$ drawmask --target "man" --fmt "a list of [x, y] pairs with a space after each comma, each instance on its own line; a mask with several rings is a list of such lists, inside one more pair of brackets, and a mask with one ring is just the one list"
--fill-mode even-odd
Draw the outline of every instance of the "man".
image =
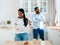
[[36, 8], [34, 9], [36, 13], [32, 16], [33, 29], [33, 37], [34, 39], [38, 39], [38, 33], [40, 37], [40, 39], [44, 40], [44, 23], [43, 25], [44, 18], [40, 13], [40, 11], [38, 7], [34, 7]]

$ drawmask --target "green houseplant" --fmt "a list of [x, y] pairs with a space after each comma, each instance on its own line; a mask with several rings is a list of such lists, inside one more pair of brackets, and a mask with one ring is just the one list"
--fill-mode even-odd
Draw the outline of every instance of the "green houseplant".
[[11, 24], [11, 21], [9, 20], [8, 19], [7, 24]]

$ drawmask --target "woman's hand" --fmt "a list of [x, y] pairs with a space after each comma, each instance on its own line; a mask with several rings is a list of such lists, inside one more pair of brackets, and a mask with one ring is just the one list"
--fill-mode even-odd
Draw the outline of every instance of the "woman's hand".
[[20, 29], [15, 29], [18, 31]]
[[29, 20], [28, 21], [29, 23], [33, 23]]
[[32, 25], [32, 23], [29, 19], [29, 25], [31, 29], [33, 28]]

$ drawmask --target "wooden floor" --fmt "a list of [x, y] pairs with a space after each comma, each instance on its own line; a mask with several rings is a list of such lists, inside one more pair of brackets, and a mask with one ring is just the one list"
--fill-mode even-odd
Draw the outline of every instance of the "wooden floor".
[[[2, 45], [51, 45], [51, 43], [47, 41], [20, 41], [16, 42], [12, 41], [7, 41]], [[43, 42], [44, 42], [44, 43], [43, 44]]]

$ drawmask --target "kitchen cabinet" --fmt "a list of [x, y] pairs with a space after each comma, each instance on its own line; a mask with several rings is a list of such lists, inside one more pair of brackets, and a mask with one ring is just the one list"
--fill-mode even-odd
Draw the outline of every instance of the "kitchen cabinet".
[[0, 41], [12, 40], [13, 42], [15, 34], [15, 30], [11, 29], [12, 30], [0, 30]]
[[47, 30], [48, 34], [48, 39], [52, 44], [53, 45], [60, 45], [60, 30], [56, 29], [52, 29], [48, 28]]
[[[0, 26], [0, 45], [1, 45], [6, 41], [14, 41], [15, 36], [16, 32], [16, 29], [15, 29], [11, 27], [7, 28], [9, 27], [1, 28]], [[32, 40], [33, 39], [33, 35], [31, 34], [33, 34], [32, 29], [30, 31], [28, 28], [29, 32], [28, 30], [29, 34], [29, 40]]]
[[15, 29], [9, 29], [5, 28], [7, 29], [0, 29], [0, 45], [3, 45], [4, 42], [9, 40], [14, 41], [15, 33], [16, 33]]
[[[0, 32], [0, 41], [5, 41], [10, 40], [14, 41], [15, 33], [16, 35], [16, 30], [14, 29], [5, 30], [1, 29]], [[31, 40], [33, 36], [32, 37], [32, 32], [33, 31], [29, 32], [29, 39]]]

